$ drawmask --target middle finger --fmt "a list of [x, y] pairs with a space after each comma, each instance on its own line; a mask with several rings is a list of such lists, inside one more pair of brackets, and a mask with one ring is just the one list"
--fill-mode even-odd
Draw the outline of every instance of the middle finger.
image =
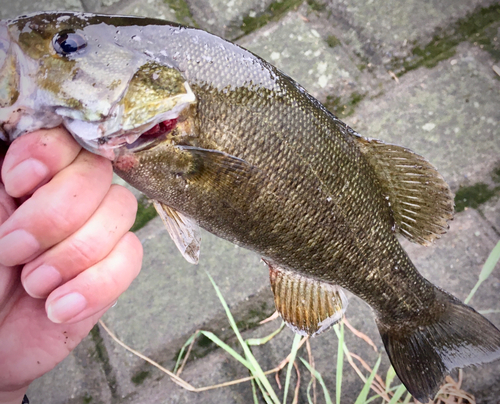
[[24, 266], [21, 278], [26, 291], [31, 296], [37, 298], [45, 298], [58, 286], [73, 278], [83, 271], [105, 258], [119, 241], [128, 231], [134, 222], [137, 205], [137, 201], [133, 194], [125, 188], [118, 185], [113, 185], [92, 217], [78, 230], [67, 238]]
[[82, 226], [95, 211], [110, 188], [112, 176], [112, 167], [108, 160], [83, 150], [71, 165], [62, 170], [47, 184], [36, 191], [31, 198], [24, 202], [0, 228], [0, 264], [11, 266], [22, 264], [30, 261], [41, 253], [69, 236]]

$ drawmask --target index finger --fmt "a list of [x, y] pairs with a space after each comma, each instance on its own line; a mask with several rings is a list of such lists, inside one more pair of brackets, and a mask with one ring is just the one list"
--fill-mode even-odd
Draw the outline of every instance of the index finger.
[[11, 196], [17, 198], [30, 194], [40, 186], [47, 182], [57, 173], [72, 163], [80, 152], [81, 147], [66, 130], [61, 127], [40, 130], [20, 136], [10, 145], [4, 160], [1, 173], [6, 192]]

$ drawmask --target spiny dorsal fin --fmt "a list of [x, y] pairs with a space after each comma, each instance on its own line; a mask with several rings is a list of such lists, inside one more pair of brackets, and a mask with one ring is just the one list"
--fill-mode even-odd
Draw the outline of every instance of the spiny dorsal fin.
[[180, 212], [160, 202], [153, 200], [153, 204], [162, 220], [169, 234], [177, 247], [183, 256], [189, 263], [198, 264], [199, 259], [201, 238], [199, 226], [194, 220]]
[[359, 137], [355, 137], [361, 150], [372, 166], [389, 201], [394, 215], [395, 223], [400, 233], [413, 242], [427, 245], [447, 231], [448, 227], [447, 221], [452, 219], [454, 206], [453, 197], [448, 185], [434, 167], [421, 156], [404, 147], [384, 143], [378, 140]]
[[287, 325], [299, 334], [315, 336], [326, 330], [341, 319], [347, 307], [348, 300], [340, 286], [330, 284], [306, 277], [294, 272], [282, 269], [268, 263], [270, 270], [270, 279], [275, 301], [276, 308]]

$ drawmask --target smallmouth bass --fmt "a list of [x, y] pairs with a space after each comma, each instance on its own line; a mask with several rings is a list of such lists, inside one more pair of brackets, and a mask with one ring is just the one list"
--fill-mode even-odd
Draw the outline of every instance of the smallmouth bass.
[[413, 396], [423, 403], [433, 398], [444, 376], [453, 368], [500, 359], [500, 331], [485, 318], [421, 276], [399, 244], [396, 231], [415, 242], [427, 245], [445, 231], [453, 210], [453, 199], [447, 184], [431, 164], [422, 157], [405, 148], [361, 136], [330, 113], [295, 81], [252, 53], [208, 33], [164, 21], [132, 17], [69, 13], [43, 13], [0, 22], [0, 137], [8, 142], [28, 131], [64, 125], [81, 145], [112, 160], [117, 174], [152, 199], [177, 247], [188, 261], [197, 263], [200, 249], [199, 226], [220, 237], [259, 253], [268, 265], [277, 310], [290, 327], [303, 334], [317, 335], [340, 319], [347, 306], [343, 288], [357, 295], [372, 307], [385, 347], [397, 374]]

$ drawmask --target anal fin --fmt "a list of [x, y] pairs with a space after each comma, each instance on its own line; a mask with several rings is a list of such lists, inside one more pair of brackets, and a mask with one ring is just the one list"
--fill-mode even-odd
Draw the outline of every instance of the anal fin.
[[154, 206], [162, 220], [169, 234], [177, 247], [185, 259], [190, 263], [197, 264], [199, 260], [201, 238], [199, 226], [194, 220], [180, 212], [160, 202], [153, 200]]
[[299, 334], [315, 336], [328, 329], [341, 319], [347, 307], [348, 300], [341, 287], [316, 280], [291, 271], [285, 270], [268, 263], [270, 270], [270, 279], [276, 308], [287, 325]]

